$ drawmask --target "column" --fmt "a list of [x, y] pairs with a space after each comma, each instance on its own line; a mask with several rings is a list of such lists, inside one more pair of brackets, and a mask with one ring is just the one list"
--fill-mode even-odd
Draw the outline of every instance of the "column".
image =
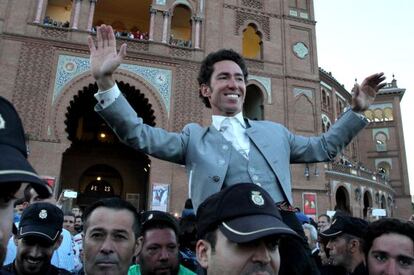
[[72, 29], [76, 29], [78, 28], [79, 18], [80, 11], [81, 5], [81, 0], [75, 0], [74, 13], [72, 25]]
[[170, 12], [168, 11], [164, 11], [163, 14], [164, 18], [163, 27], [162, 42], [164, 43], [168, 43], [167, 37], [168, 29], [168, 22], [170, 14]]
[[201, 48], [200, 47], [200, 33], [202, 18], [197, 16], [194, 17], [195, 27], [195, 32], [194, 47], [197, 49]]
[[150, 20], [149, 37], [149, 41], [153, 41], [154, 32], [155, 22], [155, 18], [157, 11], [157, 10], [151, 7], [150, 10]]
[[44, 3], [45, 0], [39, 0], [38, 2], [35, 18], [34, 23], [41, 23], [41, 19]]
[[93, 20], [94, 16], [95, 8], [97, 0], [90, 0], [90, 5], [88, 19], [87, 29], [88, 31], [92, 31], [93, 24]]

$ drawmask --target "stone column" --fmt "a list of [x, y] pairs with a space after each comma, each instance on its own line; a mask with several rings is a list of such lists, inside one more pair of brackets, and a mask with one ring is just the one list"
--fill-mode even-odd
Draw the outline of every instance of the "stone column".
[[197, 16], [196, 15], [193, 19], [193, 22], [195, 22], [195, 33], [194, 44], [194, 48], [199, 49], [200, 47], [200, 33], [202, 18]]
[[79, 18], [81, 5], [81, 0], [75, 0], [74, 9], [74, 13], [72, 25], [72, 29], [78, 29]]
[[169, 18], [171, 13], [168, 11], [164, 11], [163, 14], [164, 17], [163, 26], [162, 43], [168, 43], [167, 37], [168, 29], [168, 24]]
[[93, 20], [94, 16], [95, 8], [97, 0], [90, 0], [90, 5], [88, 19], [87, 29], [88, 31], [92, 31], [93, 24]]
[[157, 10], [151, 7], [150, 10], [150, 20], [149, 37], [149, 41], [153, 41], [154, 32], [155, 22], [155, 18], [157, 11]]
[[43, 10], [44, 2], [46, 0], [38, 0], [37, 8], [35, 18], [34, 23], [39, 23], [41, 22], [41, 18]]

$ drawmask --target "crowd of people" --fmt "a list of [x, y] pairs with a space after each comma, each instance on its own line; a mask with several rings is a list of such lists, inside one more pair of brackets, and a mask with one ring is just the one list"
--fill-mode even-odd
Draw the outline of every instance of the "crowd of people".
[[283, 275], [324, 274], [370, 274], [414, 274], [414, 223], [387, 218], [371, 223], [339, 211], [333, 216], [321, 215], [316, 223], [293, 206], [289, 163], [330, 162], [368, 122], [363, 113], [373, 101], [377, 92], [385, 85], [382, 73], [371, 75], [353, 89], [353, 104], [328, 131], [317, 137], [306, 137], [295, 135], [281, 125], [273, 122], [248, 120], [242, 116], [248, 73], [244, 59], [233, 50], [222, 50], [209, 54], [202, 62], [198, 79], [200, 85], [199, 94], [205, 106], [212, 109], [212, 126], [204, 127], [194, 123], [186, 125], [181, 133], [173, 133], [144, 124], [124, 97], [115, 82], [113, 74], [126, 56], [126, 44], [122, 44], [118, 52], [116, 48], [116, 35], [111, 27], [103, 25], [97, 28], [97, 43], [89, 36], [91, 72], [97, 83], [99, 90], [95, 95], [97, 102], [95, 109], [113, 129], [121, 140], [133, 148], [157, 158], [185, 165], [191, 179], [190, 197], [185, 203], [180, 220], [165, 212], [149, 210], [140, 213], [133, 205], [118, 197], [98, 200], [84, 209], [75, 206], [71, 212], [64, 212], [54, 197], [52, 187], [42, 180], [27, 160], [28, 152], [22, 123], [12, 103], [0, 97], [0, 239], [0, 260], [3, 264], [0, 274], [149, 274], [279, 274]]

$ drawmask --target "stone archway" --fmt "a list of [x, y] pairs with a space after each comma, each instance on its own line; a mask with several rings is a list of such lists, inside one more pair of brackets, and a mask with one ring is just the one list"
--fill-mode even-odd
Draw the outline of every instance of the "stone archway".
[[335, 196], [336, 203], [335, 210], [338, 210], [343, 211], [347, 213], [352, 214], [350, 210], [350, 197], [348, 192], [345, 187], [341, 186], [337, 189]]
[[368, 217], [369, 210], [372, 208], [372, 197], [369, 191], [365, 191], [367, 192], [364, 192], [363, 201], [363, 217], [364, 219]]
[[[145, 209], [147, 198], [150, 167], [150, 159], [144, 154], [134, 150], [121, 143], [116, 136], [99, 115], [93, 109], [96, 101], [93, 95], [97, 89], [96, 84], [91, 84], [78, 91], [68, 105], [65, 122], [67, 138], [71, 143], [69, 148], [63, 153], [61, 171], [61, 189], [67, 188], [75, 190], [81, 194], [77, 204], [84, 207], [99, 198], [110, 196], [117, 196], [125, 198], [130, 194], [138, 195], [142, 199], [136, 207], [140, 209]], [[145, 95], [137, 88], [121, 81], [118, 85], [129, 102], [146, 124], [155, 126], [154, 110]], [[93, 189], [87, 191], [88, 186]]]
[[243, 115], [248, 118], [254, 120], [263, 120], [264, 118], [264, 107], [263, 105], [264, 101], [263, 94], [259, 87], [253, 84], [247, 86], [246, 91], [246, 96], [245, 101], [243, 105]]

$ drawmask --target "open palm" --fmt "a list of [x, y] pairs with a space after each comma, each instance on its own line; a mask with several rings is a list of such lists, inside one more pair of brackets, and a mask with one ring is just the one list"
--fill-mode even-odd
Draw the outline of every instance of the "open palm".
[[91, 72], [94, 78], [99, 82], [113, 82], [112, 77], [113, 72], [117, 69], [122, 62], [126, 54], [126, 44], [123, 44], [120, 48], [119, 53], [117, 53], [115, 36], [113, 30], [111, 26], [103, 25], [97, 28], [97, 39], [96, 46], [92, 37], [88, 37], [88, 41], [90, 53]]
[[368, 109], [369, 106], [374, 102], [377, 92], [387, 84], [384, 83], [385, 77], [383, 73], [377, 73], [372, 75], [365, 78], [361, 85], [355, 84], [352, 90], [353, 97], [352, 95], [353, 110], [357, 112], [362, 112]]

